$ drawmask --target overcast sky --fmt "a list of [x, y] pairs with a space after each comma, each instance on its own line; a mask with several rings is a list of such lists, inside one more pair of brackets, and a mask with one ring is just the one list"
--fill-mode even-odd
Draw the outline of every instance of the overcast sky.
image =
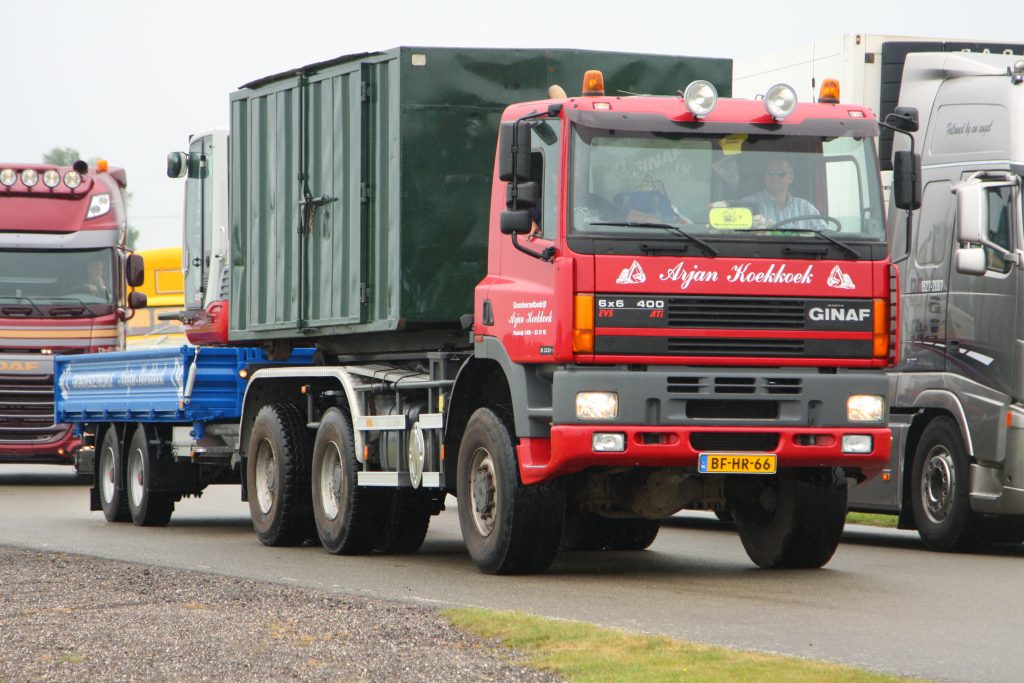
[[886, 0], [737, 2], [678, 0], [630, 0], [582, 2], [538, 2], [531, 0], [457, 2], [450, 0], [356, 2], [173, 0], [167, 2], [96, 0], [85, 2], [23, 0], [6, 4], [0, 15], [0, 161], [38, 161], [52, 147], [76, 147], [84, 158], [102, 157], [126, 169], [131, 193], [130, 222], [140, 230], [140, 249], [179, 244], [183, 185], [163, 176], [166, 152], [185, 148], [188, 134], [228, 123], [229, 93], [242, 84], [266, 75], [345, 54], [407, 46], [570, 48], [743, 58], [854, 32], [1024, 42], [1024, 5], [1016, 0], [989, 2]]

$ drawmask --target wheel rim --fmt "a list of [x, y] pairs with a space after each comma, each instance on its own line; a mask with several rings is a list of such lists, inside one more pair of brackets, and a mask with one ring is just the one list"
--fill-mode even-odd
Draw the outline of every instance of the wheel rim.
[[262, 514], [268, 514], [272, 508], [276, 486], [276, 458], [272, 444], [265, 439], [260, 443], [256, 454], [255, 473], [256, 495], [258, 505]]
[[936, 445], [928, 454], [921, 480], [921, 496], [927, 517], [934, 523], [941, 523], [947, 519], [953, 507], [957, 482], [955, 468], [952, 454], [945, 446]]
[[127, 463], [128, 489], [131, 502], [136, 508], [141, 505], [144, 489], [144, 476], [143, 455], [141, 449], [136, 448], [130, 451]]
[[109, 447], [102, 449], [100, 461], [99, 476], [100, 474], [100, 488], [103, 501], [109, 503], [113, 500], [115, 488], [114, 461], [113, 449]]
[[470, 495], [470, 505], [472, 518], [477, 531], [483, 536], [488, 536], [493, 531], [496, 517], [497, 503], [496, 471], [493, 458], [489, 451], [483, 448], [479, 448], [474, 452], [471, 466]]
[[336, 442], [330, 441], [325, 450], [319, 473], [319, 486], [322, 510], [327, 520], [332, 521], [336, 519], [341, 509], [342, 481], [342, 463], [340, 449]]

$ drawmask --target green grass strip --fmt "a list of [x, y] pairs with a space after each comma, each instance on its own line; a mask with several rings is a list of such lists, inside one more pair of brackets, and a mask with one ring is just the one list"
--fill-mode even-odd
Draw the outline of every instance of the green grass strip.
[[504, 646], [518, 650], [527, 658], [526, 666], [553, 672], [574, 683], [617, 683], [622, 681], [669, 682], [691, 681], [710, 682], [775, 682], [779, 681], [817, 683], [823, 681], [856, 683], [918, 680], [864, 671], [842, 665], [677, 641], [665, 637], [640, 635], [578, 622], [552, 620], [518, 612], [502, 612], [480, 609], [456, 609], [443, 612], [453, 625], [483, 638], [499, 640]]
[[896, 528], [898, 519], [897, 515], [854, 512], [849, 512], [845, 521], [849, 523], [891, 528]]

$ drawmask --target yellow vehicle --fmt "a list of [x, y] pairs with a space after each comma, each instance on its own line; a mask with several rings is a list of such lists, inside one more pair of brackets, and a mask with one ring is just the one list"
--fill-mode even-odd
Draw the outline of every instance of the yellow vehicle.
[[133, 289], [147, 295], [147, 307], [136, 310], [128, 324], [126, 346], [129, 350], [157, 346], [178, 346], [188, 344], [181, 321], [175, 320], [161, 320], [160, 315], [181, 311], [184, 307], [184, 291], [180, 247], [167, 247], [138, 251], [144, 260], [145, 274], [143, 285]]

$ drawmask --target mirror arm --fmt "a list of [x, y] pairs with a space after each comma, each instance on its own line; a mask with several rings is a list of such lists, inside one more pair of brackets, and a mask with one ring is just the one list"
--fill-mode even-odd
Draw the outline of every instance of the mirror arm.
[[[512, 128], [512, 145], [517, 151], [513, 158], [512, 191], [512, 196], [517, 198], [519, 181], [515, 171], [518, 153], [518, 129], [521, 122], [546, 115], [553, 117], [559, 115], [563, 108], [563, 104], [552, 104], [545, 110], [531, 113], [517, 119]], [[530, 256], [549, 263], [553, 261], [556, 251], [554, 247], [548, 247], [539, 252], [527, 248], [520, 243], [517, 234], [513, 233], [510, 236], [514, 247], [519, 251]], [[512, 209], [517, 208], [514, 200]], [[527, 154], [531, 153], [527, 149]]]
[[519, 242], [517, 233], [511, 233], [512, 245], [519, 251], [530, 256], [549, 263], [553, 262], [554, 257], [556, 250], [554, 246], [550, 246], [539, 252], [527, 248]]

